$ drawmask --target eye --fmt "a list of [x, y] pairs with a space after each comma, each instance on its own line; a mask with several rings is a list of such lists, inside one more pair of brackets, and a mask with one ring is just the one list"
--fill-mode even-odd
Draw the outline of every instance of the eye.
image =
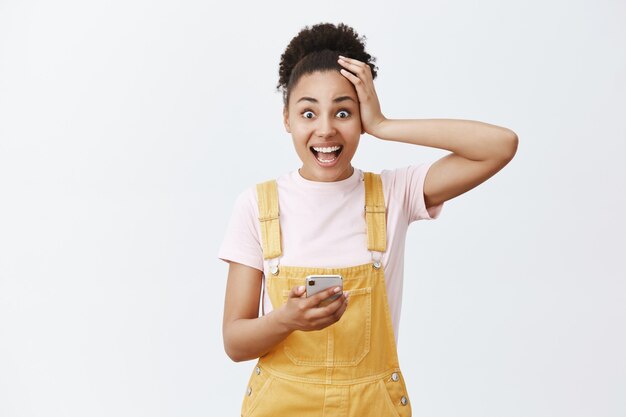
[[349, 112], [345, 110], [342, 110], [337, 113], [337, 117], [342, 118], [346, 118], [350, 116], [350, 114]]
[[307, 119], [312, 119], [315, 115], [312, 111], [308, 110], [307, 110], [302, 113], [302, 116]]

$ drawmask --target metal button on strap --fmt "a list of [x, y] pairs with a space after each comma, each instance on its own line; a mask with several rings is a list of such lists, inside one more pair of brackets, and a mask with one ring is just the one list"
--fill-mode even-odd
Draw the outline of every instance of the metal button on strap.
[[392, 372], [391, 379], [395, 382], [397, 382], [399, 380], [399, 376], [398, 373], [394, 372], [393, 374]]
[[379, 269], [381, 266], [381, 262], [377, 260], [373, 262], [373, 266], [375, 269]]
[[260, 375], [261, 371], [260, 367], [256, 367], [255, 370], [256, 374], [259, 375]]
[[278, 266], [272, 266], [270, 270], [271, 274], [274, 275], [278, 275], [279, 271], [279, 270]]
[[408, 400], [406, 396], [402, 396], [400, 401], [403, 406], [406, 406], [408, 404]]
[[247, 394], [249, 397], [252, 393], [252, 391], [251, 387], [248, 387], [247, 390]]

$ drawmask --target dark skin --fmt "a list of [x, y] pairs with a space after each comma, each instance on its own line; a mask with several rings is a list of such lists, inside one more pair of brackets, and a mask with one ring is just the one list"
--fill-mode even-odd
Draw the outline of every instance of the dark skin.
[[[290, 95], [289, 105], [283, 111], [285, 127], [290, 132], [303, 163], [302, 172], [314, 181], [336, 181], [346, 178], [352, 170], [350, 160], [357, 146], [360, 133], [365, 132], [376, 138], [448, 150], [449, 154], [436, 161], [429, 170], [424, 183], [424, 198], [427, 208], [438, 205], [470, 190], [494, 175], [512, 159], [517, 149], [518, 139], [515, 133], [506, 128], [470, 120], [436, 119], [411, 119], [399, 120], [387, 119], [382, 113], [373, 82], [371, 68], [363, 62], [342, 56], [338, 62], [343, 68], [340, 73], [331, 71], [313, 73], [302, 77]], [[262, 271], [241, 264], [230, 263], [225, 303], [223, 330], [225, 351], [235, 361], [254, 359], [263, 356], [295, 330], [309, 331], [322, 329], [338, 321], [349, 305], [346, 293], [325, 307], [318, 306], [321, 301], [332, 295], [332, 288], [307, 299], [302, 286], [292, 288], [286, 304], [264, 316], [258, 317], [262, 278]], [[309, 150], [311, 144], [321, 146], [325, 143], [342, 146], [344, 150], [333, 167], [324, 167], [314, 161]], [[336, 109], [336, 97], [355, 96], [359, 106], [347, 114]], [[314, 99], [314, 112], [305, 112], [307, 117], [295, 107], [303, 95]]]
[[226, 291], [223, 325], [224, 346], [229, 357], [236, 362], [253, 359], [263, 356], [295, 330], [308, 331], [322, 329], [338, 321], [344, 313], [348, 305], [348, 295], [345, 291], [339, 298], [323, 307], [318, 306], [322, 301], [341, 290], [339, 287], [330, 288], [307, 298], [304, 286], [296, 286], [291, 289], [286, 304], [261, 317], [258, 317], [259, 303], [261, 292], [262, 272], [257, 269], [231, 261], [229, 268], [228, 281]]

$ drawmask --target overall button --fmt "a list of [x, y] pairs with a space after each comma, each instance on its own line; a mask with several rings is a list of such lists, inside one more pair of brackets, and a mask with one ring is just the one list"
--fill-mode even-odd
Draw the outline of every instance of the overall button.
[[247, 394], [249, 397], [252, 393], [252, 391], [251, 387], [248, 387], [247, 390]]
[[406, 396], [402, 396], [400, 401], [403, 406], [406, 406], [408, 404], [408, 400]]
[[373, 262], [373, 266], [375, 269], [379, 269], [381, 266], [381, 262], [379, 261], [375, 261]]
[[270, 271], [273, 276], [274, 274], [274, 276], [278, 275], [279, 271], [279, 270], [278, 266], [272, 266]]
[[259, 375], [260, 375], [261, 371], [260, 367], [256, 367], [255, 370], [256, 374]]
[[399, 380], [399, 376], [398, 373], [394, 372], [391, 376], [391, 379], [395, 382], [397, 382]]

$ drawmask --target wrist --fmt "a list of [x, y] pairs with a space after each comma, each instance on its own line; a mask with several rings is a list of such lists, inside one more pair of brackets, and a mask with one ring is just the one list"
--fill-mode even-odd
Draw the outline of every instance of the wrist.
[[381, 118], [369, 128], [365, 132], [379, 139], [386, 140], [385, 133], [386, 127], [390, 120], [385, 117], [385, 116], [381, 114]]
[[293, 332], [295, 330], [286, 316], [285, 311], [285, 307], [284, 305], [279, 308], [274, 310], [270, 315], [272, 316], [272, 320], [274, 325], [278, 331], [286, 336]]

